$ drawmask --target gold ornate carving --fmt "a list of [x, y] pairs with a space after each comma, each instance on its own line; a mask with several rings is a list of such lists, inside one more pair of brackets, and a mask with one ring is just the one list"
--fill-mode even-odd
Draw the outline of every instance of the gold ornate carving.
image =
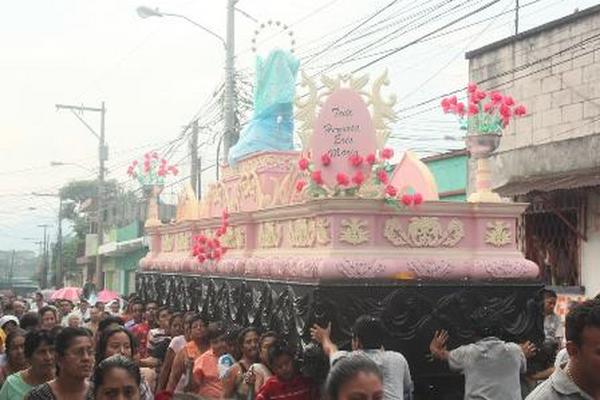
[[180, 232], [182, 233], [178, 233], [175, 237], [175, 251], [181, 252], [182, 251], [186, 251], [190, 249], [191, 239], [191, 232]]
[[297, 98], [295, 102], [297, 111], [296, 118], [299, 122], [298, 136], [301, 140], [303, 149], [309, 149], [310, 145], [310, 139], [313, 133], [316, 116], [316, 110], [319, 104], [318, 90], [315, 82], [302, 71], [301, 74], [302, 79], [300, 85], [302, 87], [307, 87], [308, 91], [307, 98], [303, 102], [301, 97]]
[[364, 243], [370, 241], [370, 232], [368, 228], [368, 222], [357, 218], [352, 218], [348, 219], [341, 220], [341, 225], [342, 229], [339, 236], [339, 240], [356, 246]]
[[221, 241], [224, 246], [230, 249], [244, 249], [246, 246], [246, 232], [245, 227], [241, 226], [234, 227], [228, 227], [226, 234], [222, 236]]
[[194, 220], [199, 217], [199, 208], [197, 199], [194, 190], [189, 182], [185, 186], [182, 191], [178, 197], [178, 202], [176, 212], [176, 221]]
[[400, 218], [391, 218], [386, 221], [384, 228], [384, 237], [395, 246], [410, 247], [455, 247], [465, 235], [463, 223], [456, 219], [452, 219], [444, 230], [437, 217], [412, 217], [405, 232], [403, 228], [402, 223]]
[[382, 148], [386, 143], [391, 131], [389, 125], [397, 120], [397, 117], [393, 109], [396, 102], [396, 96], [393, 94], [389, 96], [388, 100], [384, 100], [381, 95], [381, 88], [390, 84], [386, 69], [383, 74], [374, 81], [370, 98], [370, 103], [373, 107], [373, 121], [376, 132], [377, 148]]
[[287, 237], [289, 242], [292, 247], [312, 247], [316, 244], [323, 245], [329, 244], [331, 240], [328, 220], [324, 218], [301, 218], [289, 222], [287, 233]]
[[485, 243], [492, 245], [496, 247], [502, 247], [511, 243], [512, 241], [512, 236], [509, 224], [504, 222], [498, 221], [492, 222], [487, 222], [487, 230], [485, 236]]
[[161, 237], [161, 251], [164, 252], [170, 252], [174, 251], [175, 239], [174, 235], [170, 234], [163, 234]]
[[282, 234], [282, 226], [275, 222], [265, 222], [260, 224], [258, 228], [258, 246], [261, 248], [274, 248], [279, 247], [281, 243]]
[[331, 240], [330, 224], [327, 218], [316, 218], [316, 228], [315, 226], [316, 233], [316, 240], [317, 244], [324, 246], [330, 244]]
[[257, 171], [264, 168], [270, 168], [279, 167], [289, 169], [298, 157], [296, 156], [291, 156], [268, 154], [262, 155], [243, 160], [234, 166], [229, 166], [223, 170], [223, 178], [240, 175], [248, 171]]

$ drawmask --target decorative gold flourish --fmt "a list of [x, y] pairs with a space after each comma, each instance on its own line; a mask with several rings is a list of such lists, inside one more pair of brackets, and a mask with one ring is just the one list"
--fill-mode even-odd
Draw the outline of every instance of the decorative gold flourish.
[[369, 241], [370, 239], [370, 232], [368, 228], [368, 222], [357, 218], [352, 218], [348, 219], [341, 220], [341, 225], [342, 229], [339, 236], [339, 240], [356, 246]]
[[330, 244], [331, 240], [330, 224], [327, 218], [316, 218], [316, 224], [315, 228], [316, 232], [316, 240], [317, 244], [324, 246]]
[[185, 186], [182, 191], [178, 197], [178, 202], [176, 212], [176, 221], [194, 220], [198, 218], [199, 216], [198, 202], [194, 191], [189, 181]]
[[241, 226], [237, 226], [233, 227], [229, 227], [226, 233], [222, 236], [221, 241], [224, 246], [229, 249], [244, 249], [246, 246], [246, 232], [245, 227]]
[[487, 222], [487, 229], [485, 237], [485, 243], [492, 245], [496, 247], [502, 247], [511, 243], [512, 241], [512, 237], [510, 228], [509, 224], [504, 222], [499, 221]]
[[179, 252], [186, 251], [190, 249], [191, 245], [191, 232], [181, 232], [176, 235], [175, 240], [175, 250]]
[[316, 239], [315, 220], [307, 218], [301, 218], [289, 222], [288, 226], [287, 237], [289, 242], [292, 247], [313, 247]]
[[315, 82], [302, 70], [301, 75], [302, 79], [300, 85], [302, 87], [308, 87], [307, 99], [303, 102], [299, 96], [295, 101], [296, 105], [296, 118], [299, 122], [298, 135], [301, 140], [303, 149], [307, 150], [310, 146], [310, 140], [313, 133], [316, 116], [316, 111], [319, 104], [318, 90]]
[[330, 243], [331, 237], [330, 238], [329, 222], [324, 218], [301, 218], [289, 222], [288, 226], [287, 235], [288, 241], [292, 247], [313, 247], [316, 243], [320, 245], [326, 245]]
[[396, 102], [396, 97], [394, 94], [390, 95], [387, 101], [383, 99], [380, 92], [383, 86], [387, 86], [390, 84], [386, 69], [381, 76], [374, 81], [372, 88], [372, 92], [370, 98], [370, 103], [373, 107], [373, 121], [376, 132], [378, 148], [382, 148], [386, 143], [391, 131], [389, 125], [397, 120], [397, 117], [393, 109]]
[[281, 234], [282, 230], [282, 226], [275, 222], [265, 222], [260, 224], [258, 228], [258, 246], [261, 248], [275, 248], [280, 246], [281, 242], [282, 235]]
[[412, 217], [405, 232], [403, 228], [401, 218], [391, 218], [386, 221], [384, 228], [384, 237], [395, 246], [410, 247], [455, 247], [465, 235], [462, 222], [456, 219], [452, 219], [444, 230], [437, 217]]
[[164, 252], [170, 252], [174, 251], [175, 239], [175, 237], [171, 234], [163, 234], [161, 237], [161, 251]]

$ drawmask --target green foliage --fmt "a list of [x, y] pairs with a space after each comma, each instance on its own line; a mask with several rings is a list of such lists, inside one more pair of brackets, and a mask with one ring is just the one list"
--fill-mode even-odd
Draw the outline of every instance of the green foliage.
[[[81, 203], [91, 198], [97, 198], [98, 186], [97, 180], [80, 180], [70, 182], [59, 190], [59, 194], [63, 200], [71, 200], [77, 203]], [[114, 180], [109, 180], [104, 183], [104, 190], [107, 198], [113, 197], [118, 191], [118, 183]]]

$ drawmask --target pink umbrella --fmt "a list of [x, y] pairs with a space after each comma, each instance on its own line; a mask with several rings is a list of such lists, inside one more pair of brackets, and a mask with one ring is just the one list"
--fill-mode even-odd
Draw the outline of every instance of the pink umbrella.
[[119, 297], [119, 294], [115, 292], [105, 289], [98, 293], [96, 301], [100, 302], [107, 303]]
[[82, 289], [74, 287], [65, 287], [60, 289], [59, 289], [52, 294], [50, 298], [53, 300], [57, 300], [59, 299], [64, 300], [68, 300], [74, 302], [79, 300]]

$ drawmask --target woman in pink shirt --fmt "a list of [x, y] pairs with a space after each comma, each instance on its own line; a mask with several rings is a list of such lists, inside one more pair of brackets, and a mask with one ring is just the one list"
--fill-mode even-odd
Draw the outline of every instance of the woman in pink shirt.
[[194, 379], [198, 388], [197, 394], [205, 398], [212, 399], [221, 399], [223, 392], [223, 387], [219, 377], [218, 364], [219, 357], [227, 351], [227, 344], [225, 339], [226, 331], [222, 323], [218, 322], [209, 323], [207, 334], [208, 339], [210, 343], [210, 349], [198, 357], [194, 363], [193, 372]]

